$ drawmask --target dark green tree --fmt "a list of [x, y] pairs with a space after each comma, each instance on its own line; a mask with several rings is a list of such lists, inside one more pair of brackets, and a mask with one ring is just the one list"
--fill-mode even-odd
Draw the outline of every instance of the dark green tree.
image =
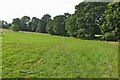
[[64, 13], [64, 16], [67, 18], [71, 16], [72, 15], [68, 13]]
[[20, 19], [19, 18], [15, 18], [14, 20], [13, 18], [11, 29], [14, 31], [20, 31]]
[[56, 35], [66, 36], [67, 35], [67, 31], [65, 30], [65, 26], [66, 16], [64, 15], [57, 15], [59, 16], [55, 16], [53, 20], [54, 27], [53, 28], [54, 31]]
[[35, 17], [34, 16], [29, 24], [29, 31], [35, 32], [37, 28], [39, 20], [39, 19]]
[[7, 25], [7, 29], [10, 29], [12, 25], [12, 23], [8, 23]]
[[0, 20], [0, 28], [2, 28], [2, 20]]
[[10, 27], [9, 23], [6, 22], [8, 21], [1, 20], [0, 23], [0, 28], [7, 29], [11, 28]]
[[53, 20], [51, 19], [48, 23], [46, 27], [47, 33], [52, 34], [54, 34], [53, 25]]
[[39, 20], [38, 23], [38, 25], [35, 32], [40, 32], [41, 34], [42, 30], [42, 26], [41, 28], [42, 24], [42, 20]]
[[39, 20], [37, 30], [36, 28], [36, 32], [45, 33], [47, 33], [46, 28], [47, 25], [51, 18], [52, 17], [48, 14], [47, 14], [43, 16], [41, 20]]
[[74, 14], [72, 15], [66, 19], [65, 26], [66, 29], [68, 34], [71, 36], [76, 37], [77, 35], [78, 26], [77, 26], [76, 22], [77, 16]]
[[116, 40], [120, 39], [120, 2], [112, 2], [108, 4], [107, 9], [105, 12], [105, 21], [101, 27], [101, 32], [102, 30], [103, 35], [102, 39], [107, 40]]
[[20, 26], [21, 24], [20, 29], [23, 31], [29, 31], [29, 29], [30, 17], [26, 16], [23, 16], [20, 21]]
[[103, 2], [83, 2], [81, 3], [75, 7], [76, 9], [75, 13], [78, 17], [76, 21], [76, 23], [79, 28], [77, 32], [78, 35], [76, 36], [78, 37], [86, 39], [94, 39], [96, 34], [101, 34], [100, 25], [103, 23], [104, 19], [104, 15], [103, 15], [107, 5], [107, 3]]

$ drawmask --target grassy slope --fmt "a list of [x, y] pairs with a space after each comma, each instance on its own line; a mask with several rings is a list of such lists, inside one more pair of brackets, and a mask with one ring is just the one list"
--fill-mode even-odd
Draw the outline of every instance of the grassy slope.
[[86, 40], [81, 40], [73, 38], [64, 37], [56, 36], [52, 36], [45, 34], [28, 33], [20, 32], [14, 32], [6, 30], [4, 30], [3, 45], [3, 77], [6, 78], [12, 78], [16, 77], [31, 78], [37, 77], [38, 78], [44, 77], [51, 78], [58, 78], [62, 77], [66, 78], [71, 77], [69, 78], [80, 77], [119, 77], [117, 76], [118, 68], [118, 48], [115, 43], [114, 45], [107, 42], [94, 41]]
[[2, 76], [2, 39], [1, 34], [2, 30], [0, 28], [0, 79]]

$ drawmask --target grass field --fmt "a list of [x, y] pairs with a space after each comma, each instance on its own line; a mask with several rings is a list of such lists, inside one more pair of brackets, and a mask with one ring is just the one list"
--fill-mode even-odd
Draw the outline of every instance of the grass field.
[[[2, 38], [0, 34], [0, 79], [1, 77], [2, 79]], [[0, 29], [0, 33], [2, 32], [2, 29]]]
[[14, 32], [7, 30], [3, 30], [4, 34], [3, 39], [2, 51], [3, 49], [2, 58], [2, 72], [2, 77], [5, 78], [54, 78], [103, 78], [114, 78], [118, 77], [118, 46], [116, 42], [112, 42], [99, 41], [83, 40], [67, 37], [56, 36], [52, 36], [48, 34], [35, 33], [25, 32]]

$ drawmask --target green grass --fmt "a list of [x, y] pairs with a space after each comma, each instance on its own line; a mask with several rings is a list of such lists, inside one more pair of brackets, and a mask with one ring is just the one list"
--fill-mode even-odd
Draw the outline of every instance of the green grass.
[[84, 78], [114, 78], [118, 77], [118, 47], [117, 43], [102, 42], [100, 41], [83, 40], [67, 37], [56, 36], [52, 36], [48, 34], [35, 33], [19, 32], [13, 32], [8, 30], [4, 30], [3, 43], [2, 47], [3, 51], [2, 56], [2, 70], [2, 74], [3, 78], [49, 78], [79, 78], [77, 77]]
[[2, 29], [0, 29], [0, 78], [2, 78], [2, 39], [1, 35]]

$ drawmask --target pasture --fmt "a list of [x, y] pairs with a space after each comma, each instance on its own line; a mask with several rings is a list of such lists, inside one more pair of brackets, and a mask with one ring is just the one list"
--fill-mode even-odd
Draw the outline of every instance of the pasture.
[[37, 33], [27, 32], [15, 32], [8, 30], [3, 30], [2, 43], [2, 77], [5, 78], [54, 78], [117, 78], [118, 76], [118, 43], [116, 42], [112, 42], [89, 40], [82, 40], [70, 37], [53, 36], [53, 35]]

